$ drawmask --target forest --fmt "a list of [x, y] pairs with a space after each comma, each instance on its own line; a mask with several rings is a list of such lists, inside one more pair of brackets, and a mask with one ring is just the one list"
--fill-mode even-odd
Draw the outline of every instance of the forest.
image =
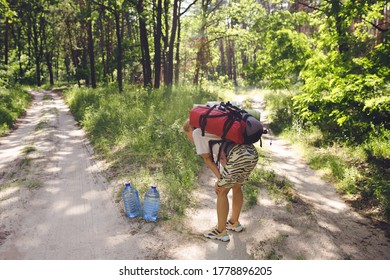
[[[219, 87], [268, 89], [274, 93], [267, 101], [274, 111], [271, 127], [276, 134], [287, 130], [319, 132], [322, 136], [309, 143], [318, 148], [330, 147], [336, 144], [345, 147], [360, 147], [365, 159], [356, 163], [356, 180], [347, 182], [346, 192], [362, 194], [362, 201], [368, 197], [375, 207], [379, 205], [388, 219], [390, 213], [389, 165], [390, 161], [390, 4], [388, 0], [148, 0], [0, 0], [0, 130], [12, 128], [13, 119], [24, 110], [13, 108], [15, 94], [18, 102], [28, 102], [28, 96], [17, 93], [20, 86], [45, 87], [77, 85], [72, 90], [87, 99], [76, 102], [77, 97], [71, 97], [77, 108], [87, 114], [87, 120], [80, 114], [79, 121], [86, 124], [90, 121], [94, 102], [98, 102], [91, 92], [97, 92], [100, 99], [102, 88], [121, 99], [131, 91], [139, 98], [164, 92], [161, 98], [168, 98], [171, 91], [180, 91], [181, 87], [193, 87], [182, 92], [201, 96], [209, 84]], [[175, 97], [180, 99], [180, 94], [174, 93]], [[353, 176], [343, 174], [341, 178]], [[363, 178], [357, 175], [364, 172]]]

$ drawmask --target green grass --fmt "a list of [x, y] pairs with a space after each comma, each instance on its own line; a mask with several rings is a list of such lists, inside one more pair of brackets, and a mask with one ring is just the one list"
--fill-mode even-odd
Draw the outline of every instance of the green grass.
[[[216, 94], [190, 87], [174, 88], [170, 91], [158, 90], [149, 91], [138, 88], [126, 88], [123, 93], [119, 93], [113, 88], [108, 87], [94, 90], [74, 88], [65, 93], [66, 100], [77, 120], [87, 132], [90, 140], [95, 149], [110, 165], [109, 172], [110, 179], [120, 182], [130, 181], [139, 191], [141, 197], [151, 185], [156, 185], [161, 194], [161, 215], [164, 220], [176, 215], [182, 215], [191, 202], [191, 192], [194, 187], [202, 161], [200, 157], [196, 155], [193, 144], [188, 141], [182, 131], [182, 125], [193, 105], [217, 99]], [[118, 186], [116, 193], [116, 199], [120, 202], [120, 192], [123, 186]]]
[[276, 200], [282, 200], [294, 203], [298, 200], [294, 192], [292, 183], [286, 179], [277, 175], [273, 170], [267, 170], [261, 166], [268, 166], [266, 156], [260, 154], [259, 162], [260, 161], [259, 167], [254, 170], [251, 174], [243, 189], [244, 196], [246, 205], [245, 203], [246, 208], [250, 208], [257, 204], [257, 202], [259, 191], [262, 188], [266, 189], [271, 196]]
[[46, 121], [40, 121], [35, 127], [35, 131], [39, 131], [44, 129], [44, 128], [48, 127], [48, 122]]
[[44, 95], [42, 100], [45, 101], [49, 101], [54, 100], [53, 96], [50, 94], [46, 94]]
[[20, 117], [25, 111], [28, 106], [32, 100], [31, 95], [24, 90], [20, 88], [10, 89], [0, 88], [0, 136], [6, 133], [13, 128], [14, 123], [18, 117]]
[[35, 190], [41, 188], [43, 186], [42, 182], [38, 179], [29, 179], [31, 180], [27, 180], [26, 185], [26, 187], [30, 190]]
[[36, 151], [37, 149], [35, 147], [31, 146], [27, 146], [23, 148], [22, 152], [25, 154], [29, 154]]

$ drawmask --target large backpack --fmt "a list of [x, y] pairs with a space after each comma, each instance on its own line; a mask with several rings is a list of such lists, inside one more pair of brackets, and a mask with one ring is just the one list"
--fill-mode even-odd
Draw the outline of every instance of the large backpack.
[[190, 125], [196, 128], [201, 128], [202, 132], [202, 136], [206, 132], [219, 136], [224, 140], [238, 144], [251, 144], [260, 141], [260, 146], [262, 145], [261, 140], [261, 135], [267, 133], [260, 121], [246, 111], [238, 107], [233, 105], [229, 102], [226, 103], [222, 102], [220, 104], [216, 104], [212, 106], [197, 106], [190, 110]]

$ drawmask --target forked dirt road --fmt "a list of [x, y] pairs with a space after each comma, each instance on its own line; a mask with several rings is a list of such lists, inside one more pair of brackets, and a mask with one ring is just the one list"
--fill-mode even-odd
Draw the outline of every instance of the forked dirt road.
[[[0, 259], [196, 259], [200, 260], [225, 259], [390, 259], [390, 242], [386, 232], [373, 226], [369, 220], [357, 214], [340, 199], [332, 186], [322, 181], [317, 174], [303, 163], [297, 153], [281, 140], [275, 139], [269, 148], [272, 158], [270, 167], [293, 182], [302, 199], [298, 203], [290, 204], [283, 201], [275, 201], [264, 189], [260, 193], [257, 206], [243, 212], [241, 222], [245, 227], [245, 231], [231, 234], [231, 241], [226, 243], [204, 239], [200, 233], [215, 224], [215, 195], [213, 191], [214, 179], [207, 169], [203, 172], [195, 195], [198, 201], [197, 209], [189, 209], [184, 222], [162, 221], [155, 223], [127, 220], [121, 213], [119, 206], [115, 203], [112, 190], [114, 182], [107, 182], [102, 174], [102, 165], [97, 161], [84, 133], [78, 126], [60, 96], [54, 92], [33, 92], [35, 100], [25, 117], [19, 123], [19, 127], [9, 135], [0, 139]], [[265, 139], [264, 146], [269, 142]]]

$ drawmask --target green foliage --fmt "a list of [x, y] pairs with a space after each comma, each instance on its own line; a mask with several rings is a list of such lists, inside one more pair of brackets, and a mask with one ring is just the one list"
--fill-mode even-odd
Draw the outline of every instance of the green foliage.
[[[375, 131], [377, 125], [385, 125], [389, 123], [389, 108], [388, 89], [386, 88], [385, 79], [379, 75], [367, 72], [357, 73], [350, 65], [343, 63], [341, 56], [337, 52], [333, 52], [326, 55], [322, 54], [314, 57], [307, 62], [307, 66], [302, 73], [302, 77], [305, 83], [301, 88], [302, 93], [293, 97], [295, 111], [304, 124], [313, 125], [319, 127], [326, 138], [332, 141], [336, 139], [349, 142], [364, 142], [368, 137], [371, 132]], [[355, 68], [360, 67], [356, 63]]]
[[27, 92], [23, 90], [18, 88], [14, 89], [8, 89], [0, 88], [0, 135], [6, 132], [12, 128], [15, 121], [18, 117], [24, 113], [27, 107], [31, 101], [31, 96]]
[[264, 99], [266, 103], [267, 110], [270, 111], [268, 121], [270, 121], [270, 127], [273, 133], [280, 134], [284, 130], [292, 126], [295, 119], [294, 115], [292, 98], [294, 95], [294, 93], [290, 91], [273, 91], [267, 94], [266, 94]]
[[[110, 171], [111, 175], [116, 178], [125, 178], [132, 182], [136, 179], [138, 186], [151, 183], [155, 184], [162, 190], [163, 202], [163, 215], [167, 218], [175, 214], [182, 215], [190, 200], [190, 191], [193, 189], [201, 161], [194, 151], [193, 144], [188, 141], [182, 131], [182, 124], [188, 116], [188, 110], [195, 104], [204, 103], [209, 100], [215, 100], [216, 96], [200, 89], [182, 87], [173, 89], [148, 91], [137, 88], [126, 88], [122, 95], [109, 88], [103, 88], [95, 91], [75, 88], [66, 93], [66, 99], [78, 120], [88, 133], [91, 141], [95, 148], [111, 164]], [[146, 191], [146, 185], [142, 188]]]
[[293, 14], [287, 11], [277, 11], [266, 16], [257, 20], [259, 21], [252, 32], [261, 32], [262, 36], [261, 41], [261, 46], [258, 48], [256, 60], [246, 65], [244, 69], [248, 79], [251, 84], [258, 84], [259, 80], [267, 87], [273, 89], [285, 89], [298, 82], [299, 74], [305, 64], [306, 59], [310, 58], [310, 42], [306, 35], [296, 30], [296, 24], [303, 24], [307, 23], [307, 16], [303, 13], [297, 13]]

